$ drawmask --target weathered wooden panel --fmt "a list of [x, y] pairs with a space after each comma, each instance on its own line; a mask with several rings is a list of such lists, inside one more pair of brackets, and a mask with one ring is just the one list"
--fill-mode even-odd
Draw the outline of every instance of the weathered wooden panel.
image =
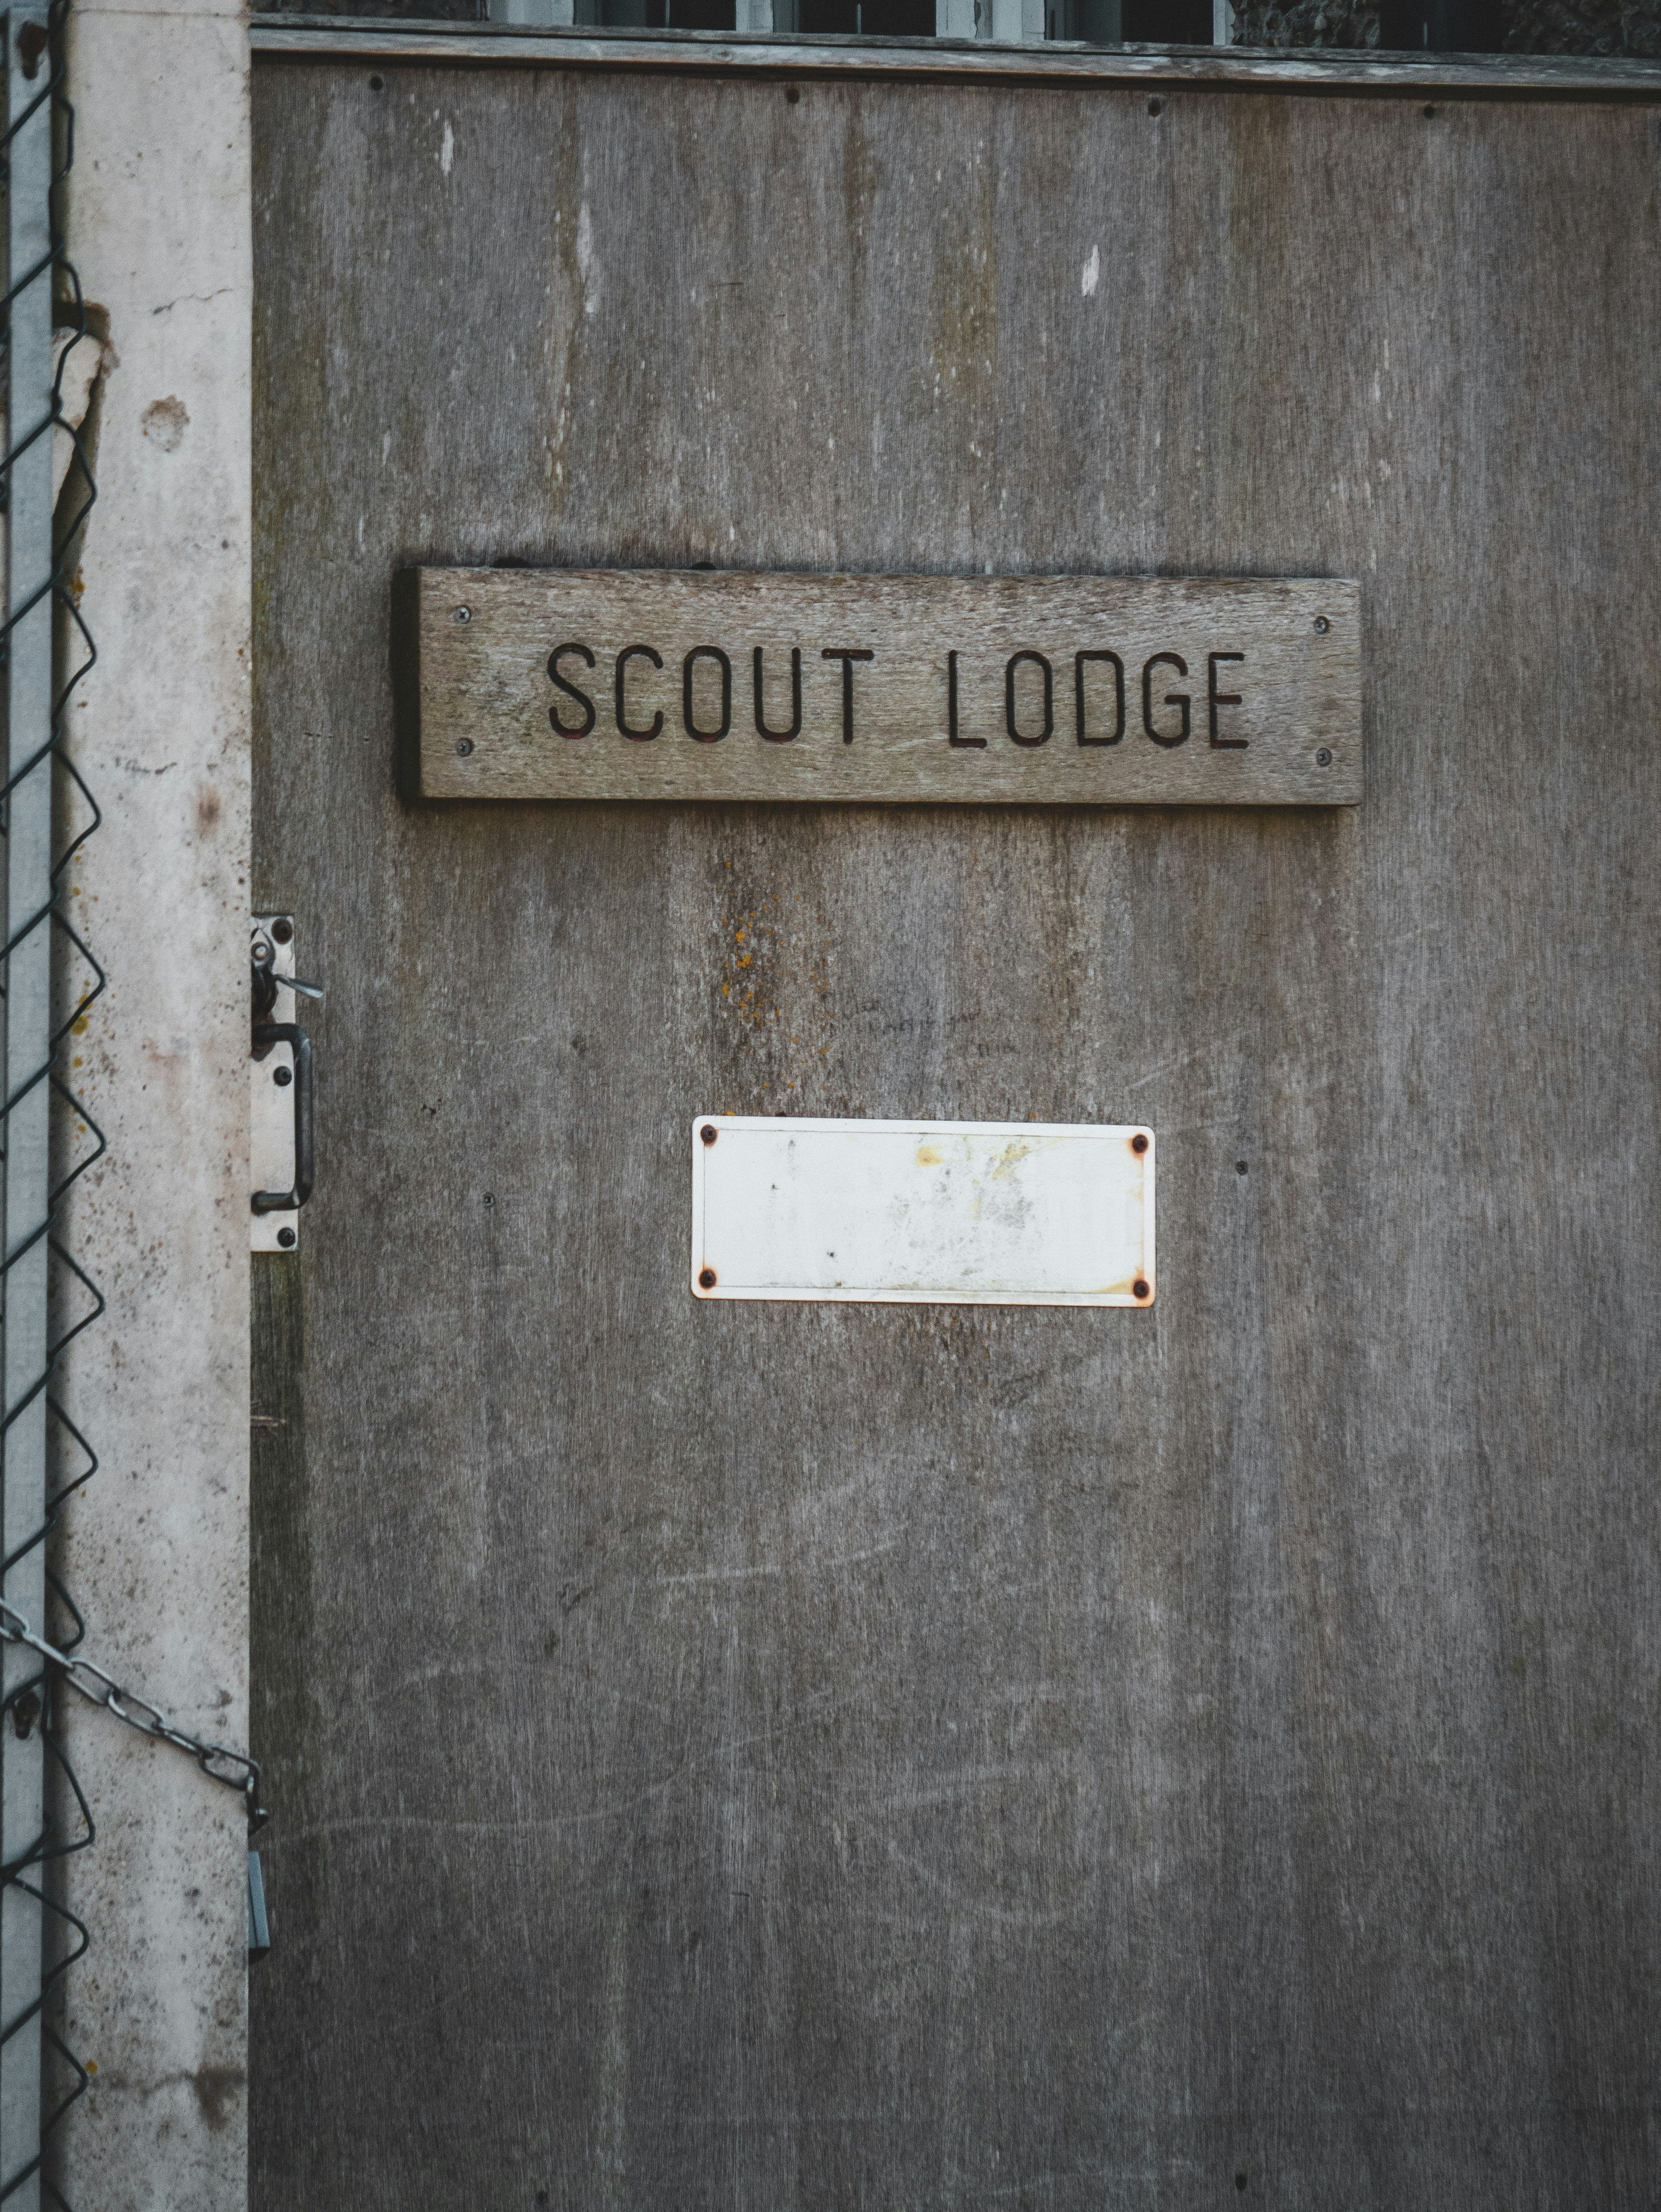
[[483, 799], [723, 799], [1033, 803], [1330, 804], [1358, 801], [1362, 787], [1359, 588], [1352, 582], [578, 572], [412, 570], [399, 584], [414, 600], [408, 641], [422, 797]]
[[[308, 1361], [263, 1476], [256, 1747], [271, 1757], [272, 1956], [252, 1979], [258, 2205], [780, 2208], [1631, 2205], [1653, 2195], [1661, 1922], [1656, 1771], [1661, 1060], [1651, 1006], [1661, 945], [1661, 623], [1653, 547], [1661, 377], [1654, 117], [1640, 109], [1160, 89], [941, 87], [399, 69], [380, 60], [259, 70], [260, 860], [254, 903], [294, 909], [319, 975], [319, 1180], [299, 1263]], [[1353, 810], [401, 805], [392, 786], [387, 594], [400, 566], [451, 561], [599, 566], [1354, 576], [1362, 580], [1367, 802]], [[1160, 1139], [1159, 1303], [1153, 1315], [693, 1302], [687, 1288], [687, 1118], [703, 1109], [1148, 1122]]]

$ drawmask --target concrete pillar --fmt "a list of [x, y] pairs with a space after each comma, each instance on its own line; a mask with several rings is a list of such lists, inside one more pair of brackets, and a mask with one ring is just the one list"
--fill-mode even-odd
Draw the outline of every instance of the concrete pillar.
[[[106, 818], [73, 870], [70, 912], [108, 971], [110, 987], [71, 1045], [72, 1078], [109, 1138], [108, 1157], [78, 1186], [63, 1227], [70, 1250], [102, 1286], [110, 1309], [68, 1356], [61, 1395], [102, 1458], [100, 1471], [65, 1510], [58, 1564], [87, 1618], [86, 1649], [192, 1731], [246, 1744], [248, 1211], [247, 1150], [251, 225], [246, 21], [215, 0], [76, 0], [70, 15], [69, 87], [78, 112], [68, 245], [109, 334], [93, 410], [100, 499], [83, 543], [82, 605], [100, 656], [69, 713], [72, 748]], [[246, 1984], [244, 1808], [184, 1757], [65, 1696], [66, 1741], [99, 1826], [96, 1844], [66, 1863], [62, 1892], [89, 1929], [90, 1950], [64, 1984], [61, 2032], [96, 2074], [48, 2154], [64, 2195], [85, 2212], [227, 2212], [246, 2201]]]

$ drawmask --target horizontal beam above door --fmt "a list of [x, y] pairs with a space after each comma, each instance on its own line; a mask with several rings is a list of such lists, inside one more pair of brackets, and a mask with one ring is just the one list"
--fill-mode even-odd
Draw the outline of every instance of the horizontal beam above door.
[[1237, 48], [1088, 47], [1050, 42], [1025, 46], [939, 40], [782, 38], [764, 33], [638, 31], [622, 34], [560, 28], [395, 27], [333, 18], [267, 15], [252, 21], [254, 55], [589, 69], [814, 75], [1114, 85], [1157, 81], [1225, 89], [1366, 93], [1421, 97], [1428, 90], [1504, 97], [1661, 100], [1661, 62], [1580, 57], [1424, 55], [1390, 58], [1346, 50], [1256, 51]]

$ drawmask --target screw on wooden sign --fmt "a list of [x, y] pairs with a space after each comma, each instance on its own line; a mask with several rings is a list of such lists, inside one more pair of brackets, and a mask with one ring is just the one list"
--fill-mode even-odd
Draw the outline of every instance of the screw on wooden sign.
[[425, 570], [398, 578], [398, 669], [406, 792], [424, 799], [692, 799], [1070, 804], [1355, 804], [1362, 797], [1359, 585], [1347, 580], [1054, 577], [983, 578], [655, 571]]

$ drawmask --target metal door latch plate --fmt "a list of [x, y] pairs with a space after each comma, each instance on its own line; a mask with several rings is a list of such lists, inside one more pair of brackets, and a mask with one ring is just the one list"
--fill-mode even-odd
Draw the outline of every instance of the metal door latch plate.
[[[256, 1048], [251, 1060], [251, 1192], [292, 1190], [295, 1176], [295, 1054], [291, 1044], [283, 1042]], [[282, 1025], [296, 1021], [297, 995], [281, 981], [296, 973], [293, 916], [272, 914], [252, 916], [252, 934], [256, 942], [263, 936], [271, 950], [271, 970], [278, 986], [268, 1020]], [[294, 1251], [298, 1246], [300, 1208], [250, 1213], [251, 1251]]]

